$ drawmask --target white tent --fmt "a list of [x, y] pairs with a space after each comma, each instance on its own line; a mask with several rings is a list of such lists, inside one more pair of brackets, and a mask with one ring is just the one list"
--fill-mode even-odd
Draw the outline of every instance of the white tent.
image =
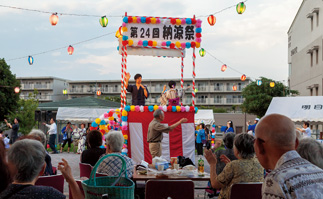
[[274, 97], [271, 102], [267, 110], [266, 115], [274, 113], [276, 113], [284, 115], [290, 118], [292, 121], [297, 122], [307, 121], [312, 122], [323, 122], [323, 96], [305, 96], [303, 97]]
[[[63, 107], [59, 107], [58, 110], [56, 117], [56, 120], [60, 121], [64, 121], [83, 122], [93, 122], [94, 120], [110, 110], [110, 108], [104, 108], [106, 109], [94, 108], [79, 108]], [[111, 109], [115, 109], [113, 108], [111, 108]]]
[[214, 122], [214, 117], [213, 110], [205, 109], [199, 109], [197, 113], [196, 115], [195, 113], [195, 124], [199, 124], [203, 122], [206, 125], [212, 125]]

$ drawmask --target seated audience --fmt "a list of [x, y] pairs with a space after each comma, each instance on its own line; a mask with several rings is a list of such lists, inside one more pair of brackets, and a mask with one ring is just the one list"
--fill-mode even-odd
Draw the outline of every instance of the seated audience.
[[[131, 178], [133, 174], [134, 163], [133, 162], [130, 158], [121, 154], [122, 147], [124, 142], [124, 138], [122, 133], [119, 131], [112, 131], [107, 134], [106, 141], [107, 148], [106, 149], [106, 154], [117, 154], [123, 157], [126, 162], [127, 173], [127, 177]], [[100, 173], [104, 173], [108, 175], [109, 176], [117, 176], [120, 172], [122, 166], [122, 162], [120, 158], [118, 157], [113, 156], [105, 159], [101, 162], [98, 168], [97, 172]]]
[[234, 154], [239, 160], [234, 160], [226, 165], [221, 173], [218, 176], [216, 172], [217, 159], [215, 155], [209, 150], [205, 150], [205, 157], [210, 165], [210, 178], [211, 184], [214, 189], [221, 189], [219, 199], [223, 199], [224, 198], [229, 199], [231, 186], [236, 183], [245, 182], [263, 182], [264, 170], [263, 168], [255, 157], [255, 153], [253, 145], [254, 141], [253, 136], [246, 133], [242, 133], [235, 136], [234, 141]]
[[5, 145], [2, 138], [0, 138], [0, 193], [7, 188], [7, 186], [12, 182], [11, 177], [6, 160], [6, 152]]
[[293, 122], [288, 117], [278, 114], [270, 114], [261, 119], [256, 127], [255, 134], [256, 139], [254, 144], [257, 157], [262, 166], [267, 170], [268, 169], [272, 170], [266, 177], [262, 187], [262, 198], [323, 198], [323, 170], [304, 159], [294, 150], [298, 145], [298, 139], [296, 139], [295, 126]]
[[[13, 199], [30, 198], [39, 198], [53, 199], [66, 198], [62, 193], [55, 189], [51, 187], [47, 186], [35, 186], [35, 182], [36, 182], [39, 176], [43, 175], [46, 166], [44, 161], [46, 153], [44, 148], [40, 142], [32, 139], [24, 139], [16, 142], [12, 145], [8, 152], [8, 165], [10, 168], [14, 168], [15, 174], [13, 179], [13, 183], [6, 188], [0, 195], [0, 198], [9, 198]], [[72, 189], [73, 195], [75, 194], [76, 198], [84, 198], [77, 184], [73, 178], [67, 162], [63, 160], [63, 163], [60, 163], [60, 169], [63, 175], [66, 179]]]
[[89, 132], [86, 138], [87, 139], [88, 149], [83, 151], [80, 157], [80, 162], [82, 163], [86, 163], [91, 165], [94, 166], [99, 159], [102, 154], [105, 154], [106, 150], [105, 148], [100, 148], [100, 147], [102, 144], [102, 133], [96, 130], [93, 130]]
[[[32, 129], [32, 130], [28, 135], [33, 137], [40, 141], [45, 148], [46, 148], [46, 137], [44, 132], [38, 129]], [[53, 170], [51, 162], [51, 158], [47, 150], [45, 150], [46, 154], [45, 159], [46, 164], [46, 168], [44, 174], [43, 174], [44, 176], [53, 175]]]
[[319, 142], [312, 138], [304, 138], [299, 141], [299, 144], [296, 150], [302, 158], [303, 158], [307, 160], [313, 164], [323, 169], [323, 147], [322, 143]]
[[235, 135], [234, 133], [227, 133], [223, 139], [224, 144], [225, 148], [226, 149], [220, 150], [218, 150], [215, 154], [217, 158], [216, 170], [216, 174], [219, 175], [222, 171], [226, 165], [226, 163], [222, 161], [221, 160], [221, 156], [223, 160], [223, 155], [225, 155], [230, 161], [237, 160], [237, 157], [234, 155], [233, 144], [234, 139]]

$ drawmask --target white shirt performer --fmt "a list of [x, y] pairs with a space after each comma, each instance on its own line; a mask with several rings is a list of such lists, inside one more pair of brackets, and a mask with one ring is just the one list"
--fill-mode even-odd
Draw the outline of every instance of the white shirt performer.
[[48, 133], [50, 137], [49, 138], [49, 145], [53, 152], [52, 153], [56, 154], [58, 153], [55, 146], [55, 143], [57, 131], [57, 126], [53, 118], [51, 118], [50, 123], [50, 125], [49, 125], [45, 123], [42, 123], [47, 127], [49, 128], [48, 132], [46, 133]]
[[309, 127], [309, 123], [308, 122], [304, 122], [303, 124], [303, 128], [301, 129], [302, 128], [297, 128], [297, 131], [298, 129], [301, 133], [302, 131], [303, 136], [306, 137], [311, 137], [311, 129]]

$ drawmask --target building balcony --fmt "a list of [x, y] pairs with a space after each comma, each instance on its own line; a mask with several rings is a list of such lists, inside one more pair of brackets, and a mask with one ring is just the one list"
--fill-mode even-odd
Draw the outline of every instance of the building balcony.
[[35, 90], [33, 89], [42, 90], [53, 90], [53, 84], [21, 84], [21, 89], [24, 90]]

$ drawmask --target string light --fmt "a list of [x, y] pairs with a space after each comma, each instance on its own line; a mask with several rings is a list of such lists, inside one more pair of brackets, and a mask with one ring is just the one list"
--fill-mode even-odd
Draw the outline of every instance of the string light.
[[241, 2], [237, 4], [236, 9], [238, 14], [241, 14], [245, 12], [246, 8], [246, 6], [244, 2]]
[[237, 90], [237, 86], [235, 85], [233, 85], [232, 88], [233, 91], [236, 91]]
[[20, 92], [20, 88], [19, 87], [15, 87], [14, 91], [15, 93], [19, 93]]
[[54, 13], [50, 16], [49, 20], [52, 26], [55, 26], [58, 22], [59, 19], [58, 18], [57, 13]]
[[[105, 34], [89, 39], [72, 44], [73, 46], [88, 42], [94, 40], [110, 35], [114, 33], [115, 32], [112, 32]], [[21, 59], [28, 58], [28, 61], [31, 66], [34, 60], [32, 56], [30, 54], [29, 56], [25, 56], [14, 58], [8, 59], [5, 61], [12, 61]], [[58, 48], [45, 51], [33, 54], [33, 56], [35, 56], [39, 55], [44, 54], [55, 51], [68, 48], [70, 46], [66, 46]]]
[[199, 51], [199, 55], [202, 57], [206, 56], [205, 55], [205, 51], [204, 48], [201, 48]]
[[[205, 15], [197, 16], [197, 18], [206, 17], [208, 17], [210, 15], [215, 15], [223, 12], [232, 8], [236, 8], [237, 6], [237, 4], [230, 6], [218, 11], [208, 15]], [[249, 0], [246, 0], [239, 3], [244, 3], [248, 1]]]
[[216, 17], [213, 16], [215, 15], [210, 15], [207, 19], [208, 23], [212, 26], [214, 26], [216, 22]]
[[101, 95], [101, 91], [99, 90], [96, 92], [97, 96], [100, 96]]
[[227, 65], [225, 64], [223, 64], [221, 68], [222, 73], [223, 72], [227, 69]]
[[262, 80], [257, 80], [257, 85], [260, 86], [262, 85]]
[[69, 45], [69, 47], [67, 49], [69, 55], [72, 55], [74, 51], [74, 50], [73, 46]]
[[275, 82], [270, 82], [270, 87], [274, 88], [273, 87], [275, 86]]
[[246, 75], [244, 73], [241, 77], [241, 81], [245, 81], [246, 79]]
[[108, 20], [106, 16], [102, 16], [99, 21], [101, 26], [104, 27], [106, 27], [108, 23]]

